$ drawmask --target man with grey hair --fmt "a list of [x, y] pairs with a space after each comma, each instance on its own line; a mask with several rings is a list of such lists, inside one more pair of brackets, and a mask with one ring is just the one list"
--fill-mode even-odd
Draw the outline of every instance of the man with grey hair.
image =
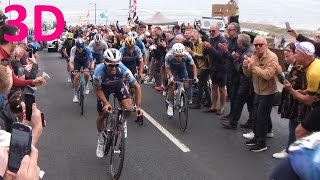
[[[209, 55], [210, 69], [210, 74], [212, 82], [211, 93], [212, 99], [212, 104], [211, 108], [208, 109], [203, 112], [212, 113], [217, 113], [215, 114], [220, 115], [224, 114], [226, 98], [226, 88], [225, 90], [227, 76], [226, 73], [226, 63], [224, 58], [223, 57], [223, 52], [219, 45], [220, 44], [226, 44], [227, 40], [220, 34], [219, 28], [217, 24], [213, 24], [210, 28], [209, 32], [211, 37], [210, 38], [209, 43], [207, 42], [203, 42], [204, 52], [204, 56]], [[220, 93], [220, 108], [217, 108], [217, 103], [219, 95]]]
[[296, 43], [295, 58], [297, 64], [302, 65], [305, 69], [306, 73], [307, 85], [307, 89], [303, 91], [293, 89], [292, 85], [288, 82], [285, 83], [285, 88], [294, 98], [303, 103], [308, 105], [312, 105], [313, 109], [301, 122], [296, 129], [296, 138], [299, 139], [308, 135], [313, 132], [320, 131], [320, 123], [319, 119], [320, 113], [320, 70], [319, 72], [320, 66], [320, 60], [314, 57], [315, 49], [314, 45], [309, 42], [303, 42], [299, 43]]
[[203, 56], [203, 45], [202, 40], [199, 36], [199, 32], [196, 30], [192, 30], [190, 34], [190, 40], [194, 45], [192, 52], [191, 52], [196, 65], [200, 72], [199, 75], [197, 99], [191, 106], [190, 104], [190, 108], [199, 109], [201, 108], [201, 104], [203, 99], [203, 91], [205, 92], [205, 96], [207, 99], [206, 105], [207, 107], [211, 105], [210, 94], [210, 93], [207, 81], [208, 81], [210, 73], [209, 62], [208, 57]]
[[175, 43], [182, 43], [185, 39], [183, 35], [181, 34], [177, 34], [175, 37]]
[[235, 66], [235, 70], [239, 73], [239, 85], [236, 96], [236, 99], [232, 114], [230, 118], [226, 120], [221, 122], [224, 127], [228, 129], [236, 129], [239, 119], [240, 119], [244, 104], [247, 103], [247, 107], [249, 112], [249, 119], [247, 123], [251, 125], [252, 121], [254, 118], [254, 92], [252, 82], [252, 78], [244, 75], [242, 67], [244, 59], [245, 56], [250, 57], [251, 57], [253, 53], [253, 49], [251, 46], [251, 40], [249, 35], [245, 34], [239, 34], [237, 39], [237, 43], [240, 50], [239, 52], [233, 52], [232, 55], [234, 60], [233, 65]]
[[233, 112], [237, 96], [237, 92], [239, 87], [240, 75], [233, 64], [234, 60], [235, 60], [233, 55], [231, 54], [241, 51], [238, 47], [237, 42], [238, 35], [240, 32], [240, 27], [238, 23], [232, 22], [227, 27], [228, 42], [227, 45], [220, 44], [219, 46], [223, 51], [223, 57], [226, 61], [227, 75], [227, 90], [228, 96], [230, 99], [230, 110], [229, 114], [223, 117], [222, 119], [228, 119], [232, 117], [232, 112]]
[[253, 124], [253, 131], [254, 135], [253, 139], [248, 140], [245, 144], [252, 147], [249, 151], [255, 152], [259, 152], [267, 150], [266, 142], [266, 138], [267, 132], [271, 123], [271, 118], [270, 116], [277, 87], [275, 78], [276, 70], [273, 64], [279, 64], [277, 55], [268, 49], [267, 42], [265, 38], [261, 36], [257, 36], [254, 40], [255, 53], [251, 57], [245, 56], [243, 63], [243, 70], [244, 74], [248, 77], [252, 77], [253, 85], [255, 93], [255, 99], [254, 103], [255, 107], [255, 117]]

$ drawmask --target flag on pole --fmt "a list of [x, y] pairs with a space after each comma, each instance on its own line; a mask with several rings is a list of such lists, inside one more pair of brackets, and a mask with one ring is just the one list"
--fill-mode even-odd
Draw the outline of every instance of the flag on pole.
[[104, 18], [108, 18], [108, 11], [107, 10], [99, 15], [101, 16], [99, 17]]

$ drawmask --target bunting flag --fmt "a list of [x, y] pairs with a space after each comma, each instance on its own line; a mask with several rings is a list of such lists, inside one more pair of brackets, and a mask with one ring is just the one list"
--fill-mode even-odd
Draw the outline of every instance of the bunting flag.
[[99, 17], [104, 18], [108, 18], [108, 11], [107, 10], [99, 15], [101, 16]]

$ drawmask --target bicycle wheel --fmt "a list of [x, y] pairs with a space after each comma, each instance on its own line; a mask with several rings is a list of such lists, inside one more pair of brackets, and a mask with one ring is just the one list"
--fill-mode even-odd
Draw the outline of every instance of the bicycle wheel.
[[180, 129], [183, 133], [186, 129], [188, 120], [188, 110], [187, 99], [186, 95], [184, 91], [182, 91], [181, 94], [180, 100], [179, 115], [179, 119]]
[[84, 86], [81, 82], [80, 87], [80, 93], [79, 91], [80, 96], [79, 101], [80, 101], [81, 111], [81, 115], [83, 115], [84, 111]]
[[112, 177], [112, 179], [119, 179], [123, 167], [125, 154], [125, 137], [124, 130], [122, 124], [118, 124], [113, 133], [111, 148], [110, 161], [110, 169]]

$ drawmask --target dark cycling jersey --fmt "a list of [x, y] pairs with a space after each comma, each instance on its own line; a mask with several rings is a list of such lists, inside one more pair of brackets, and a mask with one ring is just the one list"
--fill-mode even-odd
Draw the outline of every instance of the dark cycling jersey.
[[73, 39], [71, 40], [65, 40], [63, 44], [63, 48], [65, 48], [68, 56], [70, 57], [70, 54], [72, 47], [76, 46], [75, 45], [75, 40]]

